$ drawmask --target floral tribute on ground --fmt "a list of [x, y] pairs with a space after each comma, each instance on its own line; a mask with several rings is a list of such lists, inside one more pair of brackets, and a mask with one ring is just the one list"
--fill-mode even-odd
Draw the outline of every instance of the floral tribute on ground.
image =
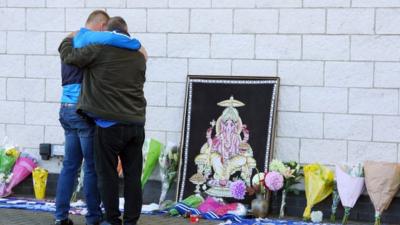
[[33, 157], [29, 154], [25, 152], [21, 152], [15, 145], [8, 143], [8, 139], [6, 137], [2, 146], [0, 146], [0, 197], [4, 197], [8, 196], [12, 194], [12, 189], [15, 187], [29, 176], [37, 165], [37, 159]]

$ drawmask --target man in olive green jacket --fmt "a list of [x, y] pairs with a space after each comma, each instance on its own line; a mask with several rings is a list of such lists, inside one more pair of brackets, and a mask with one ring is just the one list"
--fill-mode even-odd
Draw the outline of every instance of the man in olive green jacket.
[[[121, 225], [119, 206], [118, 179], [117, 168], [119, 155], [121, 159], [124, 173], [124, 194], [125, 200], [123, 221], [125, 225], [134, 225], [139, 218], [142, 204], [142, 191], [140, 181], [142, 169], [142, 147], [145, 136], [144, 130], [146, 106], [146, 101], [144, 96], [143, 87], [145, 81], [146, 61], [145, 57], [141, 52], [104, 45], [92, 45], [77, 49], [72, 47], [72, 34], [61, 42], [59, 50], [62, 61], [68, 64], [73, 64], [84, 69], [84, 77], [82, 85], [82, 91], [77, 109], [92, 118], [96, 123], [95, 140], [94, 146], [96, 171], [98, 175], [99, 189], [106, 213], [106, 224]], [[120, 17], [112, 17], [107, 25], [108, 30], [118, 32], [129, 36], [125, 21]]]

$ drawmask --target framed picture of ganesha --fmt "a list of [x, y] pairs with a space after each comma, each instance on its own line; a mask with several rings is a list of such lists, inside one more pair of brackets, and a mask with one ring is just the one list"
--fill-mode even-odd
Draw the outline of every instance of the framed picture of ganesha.
[[[181, 201], [187, 197], [196, 193], [206, 196], [221, 197], [227, 201], [234, 200], [229, 186], [235, 181], [239, 179], [243, 180], [247, 185], [251, 185], [251, 179], [258, 171], [262, 172], [268, 170], [269, 163], [272, 157], [279, 84], [279, 77], [228, 77], [206, 76], [188, 76], [186, 91], [185, 106], [181, 146], [181, 155], [179, 169], [177, 193], [177, 201]], [[244, 202], [248, 202], [252, 198], [245, 196]]]

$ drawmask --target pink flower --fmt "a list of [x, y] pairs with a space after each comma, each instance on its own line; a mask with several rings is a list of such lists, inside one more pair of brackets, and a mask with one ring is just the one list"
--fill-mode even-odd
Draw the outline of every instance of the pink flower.
[[241, 180], [234, 181], [236, 182], [231, 183], [230, 187], [230, 191], [233, 197], [234, 198], [240, 200], [244, 199], [244, 198], [246, 191], [246, 187], [245, 183]]
[[269, 172], [265, 177], [265, 184], [269, 190], [273, 191], [277, 191], [281, 189], [283, 187], [284, 183], [284, 179], [282, 175], [280, 173], [276, 172], [272, 171], [274, 172]]

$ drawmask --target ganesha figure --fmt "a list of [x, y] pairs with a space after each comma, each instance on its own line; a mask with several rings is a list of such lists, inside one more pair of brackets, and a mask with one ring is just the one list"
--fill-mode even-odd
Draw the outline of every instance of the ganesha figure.
[[[201, 147], [200, 154], [195, 157], [195, 163], [197, 167], [197, 173], [195, 177], [203, 176], [207, 184], [207, 188], [206, 193], [212, 196], [221, 197], [232, 197], [229, 190], [233, 173], [238, 176], [248, 184], [250, 183], [250, 179], [254, 168], [256, 168], [256, 162], [254, 158], [252, 149], [248, 142], [249, 138], [249, 131], [246, 126], [242, 121], [236, 108], [246, 105], [230, 96], [230, 99], [219, 102], [217, 105], [225, 108], [221, 115], [217, 120], [210, 123], [211, 127], [207, 129], [206, 136], [207, 142]], [[215, 128], [215, 136], [212, 135]], [[199, 182], [191, 182], [199, 185]]]

